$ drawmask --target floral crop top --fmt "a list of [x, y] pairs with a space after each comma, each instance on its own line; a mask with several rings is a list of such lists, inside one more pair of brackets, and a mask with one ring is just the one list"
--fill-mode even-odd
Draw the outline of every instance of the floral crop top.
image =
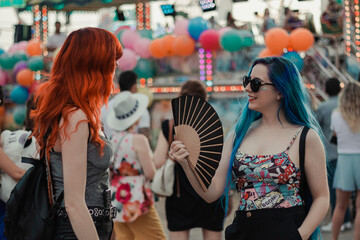
[[299, 190], [300, 188], [300, 178], [301, 172], [290, 159], [288, 153], [297, 136], [303, 128], [302, 126], [295, 134], [286, 150], [280, 153], [271, 155], [250, 155], [243, 153], [239, 150], [237, 151], [232, 169], [234, 181], [238, 192], [240, 192], [240, 202], [238, 210], [247, 211], [268, 208], [288, 208], [300, 205], [303, 205]]

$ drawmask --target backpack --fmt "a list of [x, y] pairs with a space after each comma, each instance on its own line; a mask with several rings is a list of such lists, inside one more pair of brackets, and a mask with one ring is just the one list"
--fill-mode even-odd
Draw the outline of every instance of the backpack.
[[39, 160], [23, 157], [22, 161], [33, 165], [24, 175], [14, 188], [6, 205], [6, 214], [4, 219], [5, 227], [5, 235], [8, 240], [20, 240], [24, 239], [31, 240], [45, 240], [52, 239], [53, 237], [56, 226], [56, 217], [63, 199], [63, 191], [53, 205], [52, 205], [49, 198], [49, 183], [51, 187], [51, 179], [48, 178], [47, 171], [47, 166], [45, 157], [43, 157]]

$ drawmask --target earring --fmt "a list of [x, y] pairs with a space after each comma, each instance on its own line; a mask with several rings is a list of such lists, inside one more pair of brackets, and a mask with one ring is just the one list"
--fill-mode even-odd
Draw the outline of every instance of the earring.
[[277, 100], [281, 101], [282, 99], [282, 97], [281, 96], [277, 96]]

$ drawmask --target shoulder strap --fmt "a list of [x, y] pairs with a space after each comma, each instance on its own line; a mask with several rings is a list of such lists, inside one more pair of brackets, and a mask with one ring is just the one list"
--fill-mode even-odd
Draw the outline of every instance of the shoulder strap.
[[169, 149], [170, 147], [170, 146], [173, 141], [173, 132], [174, 120], [172, 119], [170, 120], [169, 121], [169, 132], [168, 139]]
[[301, 126], [297, 131], [290, 142], [286, 150], [286, 151], [290, 151], [289, 150], [295, 141], [298, 135], [304, 127], [305, 126]]
[[300, 137], [299, 150], [299, 157], [301, 174], [300, 185], [300, 195], [303, 201], [305, 200], [305, 190], [307, 187], [307, 183], [305, 171], [305, 143], [307, 132], [308, 134], [309, 127], [305, 126], [303, 129], [303, 130]]
[[126, 131], [124, 135], [120, 137], [119, 141], [115, 149], [115, 152], [114, 157], [116, 155], [121, 144], [125, 138], [128, 134]]

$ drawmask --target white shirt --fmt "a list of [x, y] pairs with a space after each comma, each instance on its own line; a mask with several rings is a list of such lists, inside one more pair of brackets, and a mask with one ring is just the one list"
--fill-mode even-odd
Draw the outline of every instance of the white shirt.
[[337, 145], [338, 153], [345, 154], [356, 154], [360, 153], [360, 132], [358, 133], [353, 133], [350, 129], [348, 125], [341, 115], [340, 111], [335, 110], [332, 114], [331, 119], [331, 129], [336, 133], [337, 139]]
[[[113, 106], [114, 98], [112, 98], [108, 103], [108, 107], [106, 108], [105, 104], [101, 109], [101, 120], [103, 124], [104, 133], [105, 133], [108, 138], [110, 138], [115, 131], [110, 128], [107, 123], [106, 119], [110, 111], [112, 110]], [[139, 128], [150, 128], [150, 115], [148, 110], [146, 109], [140, 118], [139, 124], [136, 131], [137, 133]]]
[[57, 48], [62, 46], [65, 41], [67, 36], [63, 33], [58, 33], [60, 34], [54, 34], [48, 38], [48, 40], [47, 47], [52, 48]]

